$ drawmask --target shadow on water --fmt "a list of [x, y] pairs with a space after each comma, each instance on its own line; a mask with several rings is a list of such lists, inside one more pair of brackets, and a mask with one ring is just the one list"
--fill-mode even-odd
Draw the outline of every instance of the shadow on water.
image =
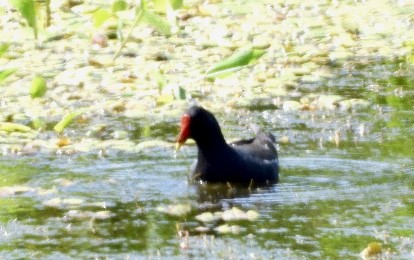
[[197, 202], [202, 203], [218, 204], [226, 200], [231, 200], [248, 197], [259, 192], [272, 192], [272, 189], [275, 184], [263, 185], [254, 185], [232, 184], [219, 183], [215, 184], [195, 184], [197, 197]]

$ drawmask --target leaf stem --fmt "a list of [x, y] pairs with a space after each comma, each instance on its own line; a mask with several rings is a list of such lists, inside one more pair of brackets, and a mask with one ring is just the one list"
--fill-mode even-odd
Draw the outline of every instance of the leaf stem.
[[134, 22], [130, 30], [126, 36], [121, 43], [121, 44], [116, 52], [113, 57], [113, 61], [117, 60], [116, 59], [120, 54], [122, 50], [125, 46], [126, 44], [129, 40], [131, 36], [133, 31], [140, 21], [142, 17], [144, 12], [141, 7], [141, 9], [138, 14], [134, 21]]

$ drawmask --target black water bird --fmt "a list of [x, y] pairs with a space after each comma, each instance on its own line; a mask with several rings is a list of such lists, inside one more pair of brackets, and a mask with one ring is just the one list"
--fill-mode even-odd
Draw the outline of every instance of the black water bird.
[[274, 144], [275, 140], [274, 135], [260, 131], [257, 132], [256, 137], [248, 140], [241, 140], [228, 144], [225, 140], [218, 122], [213, 114], [200, 106], [191, 106], [183, 115], [181, 119], [181, 128], [177, 140], [177, 150], [185, 143], [187, 139], [194, 139], [198, 148], [198, 154], [196, 163], [192, 171], [193, 179], [210, 182], [259, 183], [276, 183], [278, 180], [278, 175], [279, 169], [277, 152]]

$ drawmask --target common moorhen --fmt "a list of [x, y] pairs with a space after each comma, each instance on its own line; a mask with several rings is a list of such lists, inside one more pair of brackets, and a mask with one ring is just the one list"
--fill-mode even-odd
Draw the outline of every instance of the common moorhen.
[[277, 152], [274, 143], [275, 140], [273, 135], [259, 131], [254, 139], [243, 140], [228, 144], [226, 142], [216, 119], [212, 113], [199, 106], [191, 106], [184, 114], [181, 119], [181, 129], [177, 141], [177, 150], [190, 138], [194, 139], [198, 148], [198, 157], [195, 166], [192, 171], [194, 180], [200, 180], [209, 182], [262, 183], [274, 183], [278, 181], [278, 161]]

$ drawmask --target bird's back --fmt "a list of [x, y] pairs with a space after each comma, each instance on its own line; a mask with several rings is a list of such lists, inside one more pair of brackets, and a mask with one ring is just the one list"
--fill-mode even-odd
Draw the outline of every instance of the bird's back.
[[197, 162], [193, 172], [198, 179], [215, 182], [249, 182], [253, 181], [262, 183], [270, 181], [275, 183], [278, 179], [278, 167], [277, 152], [274, 143], [274, 137], [270, 134], [259, 132], [255, 138], [247, 140], [243, 140], [232, 143], [223, 150], [215, 154], [214, 158], [205, 158], [200, 150]]

